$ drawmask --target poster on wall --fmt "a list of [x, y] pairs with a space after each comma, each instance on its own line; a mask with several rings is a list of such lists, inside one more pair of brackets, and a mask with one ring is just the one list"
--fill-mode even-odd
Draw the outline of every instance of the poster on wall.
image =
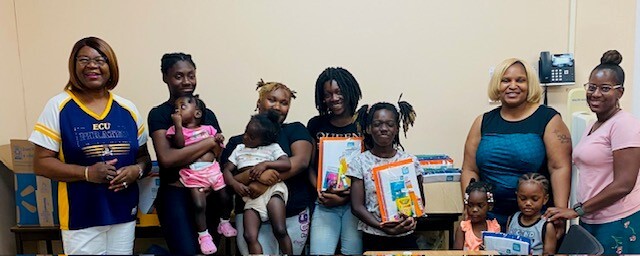
[[330, 188], [341, 190], [346, 189], [350, 187], [350, 179], [346, 175], [349, 161], [359, 154], [364, 151], [364, 143], [362, 137], [321, 137], [319, 143], [319, 151], [318, 170], [317, 185], [318, 191], [325, 191]]
[[407, 216], [418, 217], [424, 215], [424, 207], [420, 193], [420, 185], [417, 179], [417, 171], [414, 164], [413, 159], [410, 158], [379, 166], [373, 168], [373, 176], [377, 192], [378, 201], [383, 222], [395, 221], [400, 219], [400, 213]]

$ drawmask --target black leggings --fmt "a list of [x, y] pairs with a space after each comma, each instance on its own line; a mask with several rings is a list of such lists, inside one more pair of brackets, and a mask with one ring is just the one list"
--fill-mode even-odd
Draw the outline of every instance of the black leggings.
[[[197, 231], [195, 225], [195, 217], [190, 188], [178, 187], [162, 184], [159, 188], [155, 203], [156, 208], [164, 237], [169, 248], [170, 254], [184, 254], [188, 255], [201, 254], [197, 238]], [[207, 203], [208, 207], [206, 212], [208, 229], [214, 238], [214, 243], [219, 244], [220, 238], [216, 231], [221, 212], [218, 206], [221, 203], [216, 200], [216, 196], [211, 193], [207, 199]], [[223, 189], [229, 189], [228, 186]]]

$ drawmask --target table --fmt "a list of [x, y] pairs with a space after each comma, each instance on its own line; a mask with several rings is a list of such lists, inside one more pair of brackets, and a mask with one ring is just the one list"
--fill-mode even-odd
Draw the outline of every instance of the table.
[[454, 242], [455, 230], [454, 223], [458, 220], [462, 213], [451, 213], [449, 214], [429, 214], [425, 217], [418, 218], [418, 222], [416, 227], [416, 231], [436, 231], [445, 230], [449, 231], [448, 233], [449, 249], [453, 247]]
[[[24, 254], [24, 241], [46, 241], [47, 254], [53, 254], [53, 250], [52, 241], [57, 240], [61, 240], [61, 233], [59, 227], [55, 226], [50, 227], [34, 226], [15, 226], [10, 229], [15, 235], [16, 246], [17, 254]], [[453, 244], [455, 227], [453, 226], [461, 214], [456, 213], [450, 214], [430, 214], [426, 217], [422, 217], [418, 218], [418, 222], [416, 227], [416, 231], [432, 231], [449, 230], [449, 247], [452, 248]], [[150, 227], [136, 227], [136, 238], [163, 238], [160, 226], [152, 226]], [[228, 248], [224, 255], [234, 255], [236, 251], [235, 239], [224, 239], [224, 248]]]
[[370, 251], [364, 252], [364, 255], [446, 255], [458, 256], [469, 255], [499, 255], [498, 251], [473, 251], [451, 250], [418, 250], [416, 251]]

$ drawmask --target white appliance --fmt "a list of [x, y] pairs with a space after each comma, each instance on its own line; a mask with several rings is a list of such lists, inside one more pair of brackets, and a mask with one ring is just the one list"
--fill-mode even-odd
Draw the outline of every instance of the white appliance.
[[[596, 115], [591, 112], [581, 111], [572, 113], [572, 120], [570, 130], [572, 139], [572, 143], [573, 149], [577, 145], [582, 136], [582, 135], [592, 121], [596, 119]], [[569, 206], [572, 206], [577, 203], [577, 194], [578, 174], [579, 170], [572, 164], [571, 191], [569, 201]], [[572, 224], [577, 224], [579, 219], [574, 219], [569, 222]]]

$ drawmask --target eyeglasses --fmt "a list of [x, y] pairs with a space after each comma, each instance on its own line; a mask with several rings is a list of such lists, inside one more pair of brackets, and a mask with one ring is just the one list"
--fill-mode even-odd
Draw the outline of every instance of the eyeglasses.
[[77, 61], [80, 65], [85, 66], [92, 62], [93, 62], [98, 66], [102, 66], [107, 63], [107, 59], [103, 57], [98, 57], [91, 59], [93, 58], [85, 57], [80, 57], [76, 58]]
[[598, 86], [598, 85], [591, 83], [585, 83], [584, 85], [584, 89], [589, 93], [593, 93], [598, 89], [599, 89], [601, 93], [607, 93], [614, 89], [617, 89], [622, 87], [622, 85], [617, 85], [603, 84]]

